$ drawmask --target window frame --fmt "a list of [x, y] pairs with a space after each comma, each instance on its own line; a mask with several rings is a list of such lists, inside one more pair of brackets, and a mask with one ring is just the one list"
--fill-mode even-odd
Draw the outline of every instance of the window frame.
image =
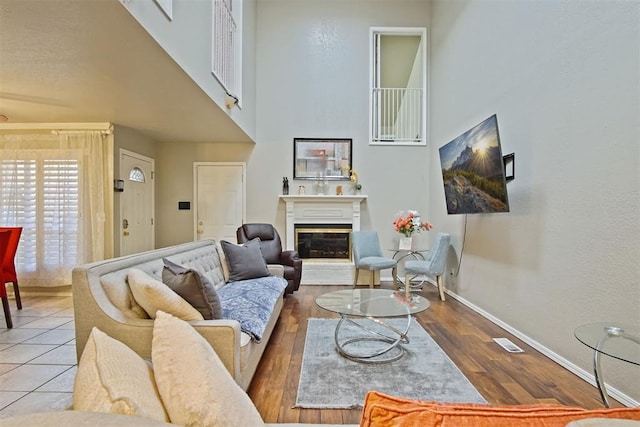
[[[378, 146], [426, 146], [428, 142], [428, 125], [429, 85], [428, 62], [428, 35], [426, 27], [370, 27], [369, 32], [369, 132], [368, 130], [369, 145]], [[422, 110], [421, 133], [421, 138], [414, 140], [382, 140], [374, 138], [374, 125], [377, 120], [374, 118], [378, 113], [375, 103], [374, 91], [377, 85], [377, 77], [379, 73], [378, 59], [379, 57], [378, 42], [375, 38], [381, 35], [421, 36], [422, 71], [422, 93], [423, 95], [421, 105]]]
[[[25, 215], [26, 199], [23, 193], [22, 204], [16, 205], [22, 212], [21, 223], [10, 225], [24, 227], [16, 256], [16, 265], [23, 273], [40, 275], [62, 267], [58, 264], [48, 264], [45, 251], [52, 246], [47, 241], [48, 232], [47, 227], [47, 218], [46, 199], [45, 180], [47, 176], [45, 168], [47, 162], [75, 162], [76, 166], [77, 179], [75, 183], [75, 189], [77, 196], [75, 207], [76, 211], [75, 232], [70, 235], [65, 231], [64, 238], [59, 241], [57, 256], [62, 259], [70, 260], [62, 265], [73, 265], [79, 263], [78, 256], [81, 246], [80, 237], [83, 232], [83, 224], [81, 220], [83, 199], [83, 174], [82, 170], [83, 152], [78, 149], [33, 149], [20, 152], [11, 151], [11, 158], [1, 159], [0, 164], [7, 162], [33, 162], [33, 173], [28, 176], [23, 176], [24, 190], [33, 190], [33, 224], [27, 224]], [[5, 178], [4, 171], [0, 171], [0, 183], [6, 178], [12, 179], [8, 173]], [[28, 250], [34, 251], [28, 259], [26, 258]], [[27, 177], [34, 185], [27, 185]], [[0, 192], [4, 191], [4, 185]]]

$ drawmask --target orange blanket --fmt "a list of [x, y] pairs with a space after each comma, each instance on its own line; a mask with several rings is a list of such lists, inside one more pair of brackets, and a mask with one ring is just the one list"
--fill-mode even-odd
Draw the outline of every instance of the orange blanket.
[[366, 397], [360, 427], [490, 427], [511, 427], [515, 426], [530, 427], [563, 427], [571, 421], [588, 418], [614, 418], [636, 420], [640, 420], [640, 408], [615, 408], [609, 409], [587, 410], [581, 408], [547, 404], [503, 406], [494, 406], [475, 404], [442, 404], [434, 402], [426, 402], [394, 397], [377, 392], [371, 390]]

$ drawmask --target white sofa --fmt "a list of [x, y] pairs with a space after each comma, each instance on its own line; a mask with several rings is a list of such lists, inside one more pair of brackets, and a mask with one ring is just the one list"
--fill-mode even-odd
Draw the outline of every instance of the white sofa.
[[[31, 414], [0, 419], [0, 424], [4, 427], [23, 427], [28, 426], [49, 427], [72, 426], [87, 426], [91, 427], [100, 426], [105, 426], [122, 427], [126, 426], [145, 427], [153, 427], [174, 426], [176, 425], [139, 417], [93, 412], [71, 411], [46, 412]], [[265, 423], [265, 427], [336, 427], [339, 425], [331, 424], [318, 424], [286, 423], [282, 424], [276, 423]], [[354, 424], [352, 425], [342, 425], [342, 427], [358, 427]]]
[[[127, 273], [130, 268], [136, 268], [160, 280], [164, 266], [163, 257], [177, 264], [197, 270], [206, 276], [217, 289], [226, 285], [222, 265], [217, 246], [213, 240], [202, 240], [123, 257], [116, 258], [80, 266], [74, 269], [72, 275], [77, 355], [79, 360], [91, 331], [94, 326], [130, 347], [143, 358], [150, 359], [153, 322], [135, 301], [127, 283]], [[275, 306], [260, 344], [241, 331], [239, 322], [225, 319], [195, 321], [189, 322], [212, 346], [237, 383], [246, 391], [249, 385], [280, 314], [283, 302], [281, 297]], [[268, 266], [272, 274], [283, 276], [282, 266]]]

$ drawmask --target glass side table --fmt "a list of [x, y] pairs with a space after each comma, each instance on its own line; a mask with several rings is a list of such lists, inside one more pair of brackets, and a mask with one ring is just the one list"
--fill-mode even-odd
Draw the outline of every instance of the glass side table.
[[640, 326], [611, 322], [609, 323], [595, 323], [583, 325], [576, 328], [574, 332], [575, 337], [582, 343], [594, 350], [594, 359], [593, 363], [596, 382], [605, 407], [610, 408], [605, 384], [601, 370], [600, 361], [601, 353], [631, 364], [640, 365]]
[[[431, 249], [388, 249], [393, 252], [392, 258], [397, 260], [398, 264], [405, 259], [410, 257], [415, 260], [425, 260], [425, 256], [424, 254], [428, 253]], [[421, 283], [414, 284], [410, 284], [410, 288], [414, 290], [418, 290], [422, 288], [425, 280], [424, 276], [420, 282]], [[399, 283], [399, 289], [403, 288], [404, 284], [403, 280], [398, 277], [396, 278]], [[416, 275], [410, 278], [410, 282], [415, 279], [421, 275]]]

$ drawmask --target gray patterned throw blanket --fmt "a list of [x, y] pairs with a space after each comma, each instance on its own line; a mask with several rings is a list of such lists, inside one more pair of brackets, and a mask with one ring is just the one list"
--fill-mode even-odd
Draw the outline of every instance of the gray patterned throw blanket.
[[217, 291], [222, 306], [224, 318], [236, 320], [240, 323], [242, 331], [250, 335], [255, 341], [260, 342], [275, 305], [287, 285], [287, 281], [281, 277], [275, 276], [261, 277], [258, 282], [254, 279], [233, 282], [229, 283]]

